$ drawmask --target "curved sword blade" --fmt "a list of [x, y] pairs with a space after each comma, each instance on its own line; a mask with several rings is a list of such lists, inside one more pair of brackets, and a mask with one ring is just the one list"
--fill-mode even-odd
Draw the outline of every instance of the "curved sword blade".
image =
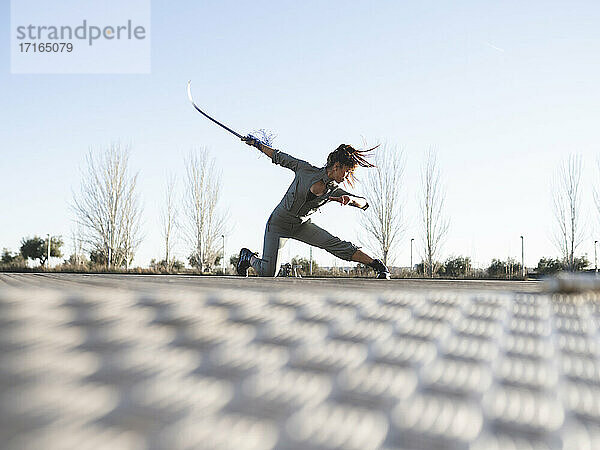
[[187, 92], [188, 98], [196, 110], [213, 122], [236, 136], [241, 139], [243, 136], [223, 124], [213, 118], [200, 109], [194, 101], [192, 96], [191, 89], [191, 79], [187, 85]]

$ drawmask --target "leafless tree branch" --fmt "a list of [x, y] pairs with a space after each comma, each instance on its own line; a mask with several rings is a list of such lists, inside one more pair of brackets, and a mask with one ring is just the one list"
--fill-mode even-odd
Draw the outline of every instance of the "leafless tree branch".
[[422, 238], [424, 265], [424, 269], [426, 274], [431, 277], [436, 273], [438, 269], [436, 261], [442, 244], [447, 235], [449, 227], [449, 221], [444, 212], [445, 194], [441, 179], [441, 173], [438, 165], [436, 149], [430, 148], [425, 155], [425, 161], [421, 171], [421, 181], [422, 195], [420, 205], [422, 220]]
[[84, 242], [89, 251], [96, 252], [107, 267], [128, 267], [141, 240], [140, 233], [141, 210], [137, 190], [137, 174], [131, 176], [128, 169], [130, 148], [114, 144], [102, 152], [89, 151], [86, 157], [86, 166], [82, 174], [82, 179], [79, 194], [73, 194], [73, 207], [77, 222], [84, 230]]
[[582, 163], [580, 155], [570, 155], [559, 167], [552, 183], [553, 206], [556, 226], [554, 240], [569, 270], [575, 270], [575, 252], [583, 240], [583, 227], [581, 221], [581, 198], [580, 189], [582, 169]]
[[221, 181], [220, 176], [215, 167], [215, 163], [205, 148], [198, 151], [191, 151], [185, 160], [186, 174], [186, 194], [184, 199], [186, 219], [186, 235], [193, 249], [190, 258], [190, 262], [194, 261], [201, 271], [212, 268], [218, 256], [219, 244], [219, 238], [222, 234], [226, 234], [225, 229], [227, 215], [219, 210], [220, 185]]
[[174, 260], [173, 256], [174, 238], [174, 233], [178, 225], [178, 212], [175, 195], [176, 181], [176, 177], [172, 174], [167, 176], [163, 209], [161, 212], [161, 230], [164, 241], [165, 249], [165, 263], [168, 270], [171, 270]]
[[[600, 221], [600, 156], [596, 161], [596, 166], [597, 170], [596, 175], [596, 180], [594, 184], [593, 191], [593, 195], [598, 217], [599, 223]], [[597, 231], [599, 230], [594, 230]]]
[[372, 249], [383, 261], [387, 265], [392, 263], [395, 255], [395, 249], [404, 231], [403, 220], [403, 179], [405, 166], [404, 153], [395, 146], [389, 146], [384, 144], [377, 149], [374, 161], [376, 167], [369, 170], [365, 183], [365, 190], [367, 199], [370, 206], [361, 217], [361, 225], [366, 234], [363, 244]]

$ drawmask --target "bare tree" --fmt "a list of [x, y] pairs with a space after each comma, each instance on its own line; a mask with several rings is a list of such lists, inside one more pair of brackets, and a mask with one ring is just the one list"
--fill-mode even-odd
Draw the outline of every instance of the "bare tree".
[[189, 259], [190, 264], [197, 267], [202, 272], [205, 268], [210, 270], [217, 260], [219, 247], [219, 237], [225, 233], [226, 215], [219, 210], [218, 206], [220, 194], [220, 175], [216, 170], [214, 160], [205, 149], [190, 152], [185, 160], [186, 172], [186, 195], [184, 199], [186, 217], [187, 215], [186, 228], [187, 236], [193, 249]]
[[441, 174], [438, 164], [437, 157], [437, 153], [432, 147], [425, 153], [425, 161], [421, 170], [421, 185], [422, 191], [420, 204], [422, 219], [422, 237], [424, 265], [424, 271], [429, 277], [433, 277], [439, 268], [436, 259], [439, 255], [440, 248], [448, 232], [449, 226], [449, 222], [444, 213], [445, 193], [442, 185]]
[[161, 215], [162, 235], [164, 240], [165, 250], [165, 256], [164, 260], [166, 265], [167, 270], [171, 270], [173, 261], [173, 254], [174, 238], [173, 234], [177, 226], [178, 211], [175, 202], [175, 195], [176, 177], [170, 174], [167, 178], [163, 210], [162, 210]]
[[570, 155], [567, 160], [561, 163], [553, 180], [552, 187], [554, 213], [557, 227], [556, 226], [555, 240], [556, 244], [559, 249], [568, 269], [572, 271], [575, 267], [575, 253], [583, 238], [583, 227], [581, 223], [581, 199], [580, 190], [582, 166], [581, 156], [576, 155]]
[[84, 232], [83, 227], [79, 224], [77, 222], [71, 231], [71, 238], [73, 250], [73, 254], [72, 261], [76, 266], [80, 266], [84, 259]]
[[[596, 180], [594, 184], [593, 193], [595, 204], [598, 216], [599, 222], [600, 220], [600, 157], [596, 160], [597, 168], [597, 176]], [[598, 230], [593, 230], [596, 231]]]
[[129, 148], [114, 144], [107, 149], [99, 152], [89, 151], [86, 158], [86, 166], [82, 174], [82, 179], [79, 194], [73, 194], [73, 206], [78, 224], [83, 227], [84, 241], [93, 259], [104, 264], [108, 267], [123, 267], [128, 268], [141, 241], [140, 232], [141, 209], [137, 190], [137, 174], [131, 175], [129, 169]]
[[361, 225], [367, 236], [363, 243], [380, 255], [385, 265], [393, 261], [395, 248], [404, 231], [402, 220], [403, 216], [402, 192], [405, 163], [403, 151], [394, 146], [384, 145], [376, 150], [374, 162], [376, 167], [369, 170], [365, 183], [367, 200], [370, 206], [361, 217]]

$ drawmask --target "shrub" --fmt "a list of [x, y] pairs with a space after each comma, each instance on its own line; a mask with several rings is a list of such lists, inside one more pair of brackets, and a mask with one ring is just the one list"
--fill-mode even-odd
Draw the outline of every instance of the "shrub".
[[494, 278], [504, 278], [508, 279], [517, 277], [517, 278], [521, 277], [522, 271], [522, 264], [511, 258], [509, 258], [505, 261], [497, 259], [493, 259], [491, 263], [488, 267], [486, 271], [488, 276]]
[[469, 257], [457, 256], [459, 257], [452, 257], [448, 258], [440, 268], [439, 273], [441, 276], [452, 277], [463, 277], [467, 275], [467, 271], [471, 265], [471, 261]]

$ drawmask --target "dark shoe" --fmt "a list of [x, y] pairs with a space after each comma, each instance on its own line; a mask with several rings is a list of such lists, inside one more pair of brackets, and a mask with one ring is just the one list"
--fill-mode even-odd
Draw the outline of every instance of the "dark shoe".
[[369, 264], [377, 273], [376, 279], [390, 279], [390, 273], [388, 269], [383, 263], [382, 261], [378, 259], [374, 259], [371, 264]]
[[252, 256], [257, 256], [257, 253], [252, 252], [246, 248], [241, 248], [239, 255], [239, 259], [236, 268], [237, 274], [241, 276], [248, 277], [248, 269], [250, 266], [250, 260]]

